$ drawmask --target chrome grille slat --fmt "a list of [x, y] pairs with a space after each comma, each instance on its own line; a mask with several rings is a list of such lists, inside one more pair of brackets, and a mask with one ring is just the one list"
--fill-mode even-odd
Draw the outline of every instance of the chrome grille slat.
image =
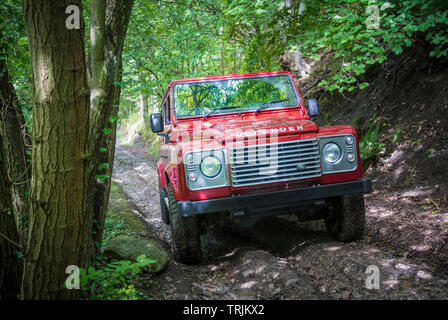
[[[309, 142], [299, 143], [295, 142], [294, 144], [288, 143], [290, 144], [284, 143], [283, 143], [282, 147], [285, 148], [300, 147], [304, 147], [312, 145], [317, 145], [317, 141], [307, 141]], [[241, 150], [256, 149], [261, 146], [270, 146], [270, 144], [250, 144], [252, 145], [242, 146], [238, 146], [233, 148], [233, 150], [237, 152]]]
[[[316, 147], [314, 146], [311, 147], [295, 149], [290, 150], [281, 152], [281, 154], [287, 154], [301, 152], [307, 151], [311, 151], [316, 150]], [[234, 158], [238, 158], [245, 157], [245, 155], [246, 153], [234, 153], [236, 154], [232, 155]], [[257, 150], [252, 150], [247, 153], [248, 155], [249, 156], [254, 156], [256, 151]], [[279, 154], [278, 150], [277, 152], [271, 152], [271, 156], [277, 155]], [[265, 153], [269, 152], [268, 150], [261, 150]]]
[[[233, 185], [238, 186], [303, 179], [308, 178], [321, 176], [321, 165], [319, 151], [319, 147], [317, 139], [308, 139], [276, 143], [276, 145], [272, 144], [241, 146], [229, 149], [230, 155], [231, 173]], [[257, 153], [257, 149], [261, 153], [259, 157]], [[299, 169], [298, 164], [305, 167]], [[269, 174], [271, 169], [273, 174]]]
[[[232, 155], [231, 158], [236, 164], [240, 164], [239, 162], [252, 160], [257, 159], [262, 161], [264, 160], [268, 160], [272, 157], [269, 157], [258, 159], [256, 155], [255, 156], [255, 157], [248, 158], [250, 157], [241, 158], [232, 157]], [[313, 155], [317, 155], [320, 153], [317, 151], [312, 151], [314, 152], [300, 153], [301, 152], [296, 153], [296, 154], [283, 156], [282, 158], [290, 158], [297, 157], [297, 153], [300, 156]]]
[[[278, 174], [289, 172], [293, 172], [298, 170], [295, 168], [289, 169], [276, 170], [274, 171]], [[233, 174], [232, 172], [232, 177], [239, 177], [237, 178], [248, 176], [253, 176], [254, 174]], [[320, 168], [320, 165], [314, 165], [316, 166], [310, 166], [306, 168], [308, 169], [315, 169]], [[268, 167], [262, 169], [266, 169], [267, 172], [269, 172], [269, 168]], [[269, 176], [265, 174], [264, 174], [260, 174], [260, 176]]]
[[[277, 182], [276, 178], [291, 177], [295, 177], [291, 179], [286, 179], [289, 180], [293, 180], [303, 178], [309, 178], [309, 176], [303, 176], [306, 174], [304, 173], [300, 175], [294, 175], [288, 174], [267, 176], [259, 176], [257, 179], [258, 183], [260, 181]], [[320, 176], [320, 170], [316, 170], [311, 173], [315, 174], [311, 177], [315, 177]], [[254, 181], [254, 179], [250, 178], [248, 179], [241, 179], [240, 182], [243, 182]]]
[[[264, 146], [269, 147], [269, 145], [262, 145], [258, 146], [256, 145], [252, 145], [250, 146], [245, 147], [247, 148], [238, 147], [234, 149], [233, 149], [235, 154], [238, 154], [247, 152], [248, 150], [250, 151], [258, 149], [260, 146]], [[314, 147], [318, 144], [316, 143], [309, 143], [311, 144], [307, 144], [299, 145], [300, 144], [295, 145], [291, 145], [283, 146], [283, 150], [287, 149], [298, 148], [305, 148]]]
[[[242, 168], [244, 169], [236, 168], [232, 168], [233, 170], [231, 171], [234, 171], [238, 173], [254, 171], [256, 171], [260, 169], [268, 169], [269, 167], [269, 165], [265, 165], [265, 167], [255, 168], [252, 167], [248, 169]], [[316, 159], [317, 160], [306, 162], [300, 162], [303, 164], [319, 164], [320, 167], [320, 161]], [[295, 167], [298, 164], [294, 163], [291, 163], [293, 164], [289, 164], [282, 166], [285, 167], [285, 168], [293, 166]], [[284, 165], [284, 162], [283, 163]]]
[[[286, 160], [282, 160], [281, 163], [285, 163], [303, 161], [312, 160], [320, 162], [320, 159], [315, 156], [311, 155], [312, 156], [302, 157], [286, 158]], [[231, 167], [234, 170], [239, 170], [245, 168], [252, 167], [255, 165], [253, 164], [236, 165], [232, 164]], [[268, 165], [268, 162], [259, 162], [255, 164], [262, 165]]]

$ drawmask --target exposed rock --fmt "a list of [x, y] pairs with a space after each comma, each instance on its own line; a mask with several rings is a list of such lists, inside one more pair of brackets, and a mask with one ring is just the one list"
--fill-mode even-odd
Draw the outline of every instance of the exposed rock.
[[284, 70], [290, 70], [294, 74], [302, 78], [307, 78], [311, 73], [312, 67], [312, 63], [307, 63], [298, 47], [295, 52], [285, 51], [284, 55], [279, 58], [279, 63]]
[[149, 258], [155, 259], [157, 263], [148, 265], [144, 269], [149, 272], [157, 273], [163, 271], [169, 262], [169, 254], [157, 244], [154, 240], [137, 238], [124, 235], [120, 235], [110, 241], [110, 243], [104, 247], [104, 254], [112, 258], [122, 260], [131, 260], [135, 261], [140, 255], [145, 254]]

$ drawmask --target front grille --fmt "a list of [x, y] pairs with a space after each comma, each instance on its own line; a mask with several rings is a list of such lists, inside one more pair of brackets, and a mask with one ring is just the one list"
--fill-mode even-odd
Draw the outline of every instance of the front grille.
[[302, 179], [321, 176], [321, 166], [320, 161], [319, 148], [317, 139], [309, 139], [305, 140], [298, 140], [271, 144], [240, 146], [230, 149], [230, 159], [232, 180], [234, 186], [240, 186], [294, 180]]

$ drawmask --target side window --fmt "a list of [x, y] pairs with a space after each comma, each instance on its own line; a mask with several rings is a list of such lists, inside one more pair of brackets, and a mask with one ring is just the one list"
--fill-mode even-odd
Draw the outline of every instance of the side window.
[[162, 102], [161, 107], [161, 111], [165, 124], [166, 122], [166, 107], [165, 102]]
[[166, 113], [165, 124], [170, 124], [171, 122], [171, 115], [170, 100], [170, 96], [168, 96], [168, 98], [166, 100], [165, 105], [166, 109]]

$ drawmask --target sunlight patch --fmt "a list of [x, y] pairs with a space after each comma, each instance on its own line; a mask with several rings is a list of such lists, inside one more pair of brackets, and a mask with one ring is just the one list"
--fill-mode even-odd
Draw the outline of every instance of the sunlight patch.
[[250, 282], [243, 283], [241, 286], [242, 289], [250, 289], [258, 283], [255, 281], [248, 281]]

